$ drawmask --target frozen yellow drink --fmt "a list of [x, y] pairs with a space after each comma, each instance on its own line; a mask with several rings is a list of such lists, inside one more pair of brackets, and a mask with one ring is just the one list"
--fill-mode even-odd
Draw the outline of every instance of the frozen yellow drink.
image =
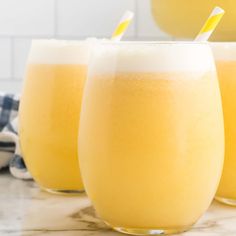
[[82, 94], [87, 73], [88, 45], [84, 42], [73, 42], [50, 40], [33, 41], [30, 53], [26, 73], [24, 88], [20, 108], [20, 140], [22, 149], [26, 164], [35, 180], [41, 187], [50, 191], [63, 192], [67, 192], [71, 193], [83, 190], [83, 186], [78, 163], [78, 157], [77, 142]]
[[207, 45], [195, 43], [129, 43], [111, 44], [107, 43], [97, 47], [89, 68], [89, 76], [85, 88], [82, 106], [79, 136], [79, 158], [86, 191], [101, 218], [115, 229], [119, 231], [134, 234], [172, 233], [184, 231], [197, 221], [211, 203], [217, 188], [222, 168], [224, 147], [223, 124], [220, 95], [212, 55]]

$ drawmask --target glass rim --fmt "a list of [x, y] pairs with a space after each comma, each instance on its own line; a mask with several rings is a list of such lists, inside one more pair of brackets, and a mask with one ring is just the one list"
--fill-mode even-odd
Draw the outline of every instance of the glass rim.
[[53, 39], [32, 39], [31, 42], [31, 47], [34, 46], [54, 47], [71, 46], [81, 46], [86, 45], [90, 42], [86, 40], [80, 40], [72, 39], [74, 40], [60, 39], [55, 39], [51, 38]]
[[223, 41], [219, 42], [215, 41], [217, 42], [210, 42], [210, 44], [221, 45], [236, 45], [236, 41]]
[[32, 39], [31, 41], [31, 45], [43, 45], [47, 46], [50, 45], [77, 45], [90, 44], [111, 45], [161, 45], [209, 45], [209, 43], [214, 43], [216, 42], [202, 41], [180, 41], [168, 40], [170, 41], [154, 40], [150, 41], [146, 40], [135, 41], [135, 40], [118, 41], [114, 41], [109, 39], [98, 39], [94, 38], [76, 39], [64, 39], [46, 38], [44, 39]]
[[101, 41], [98, 40], [99, 44], [106, 45], [141, 45], [163, 45], [161, 44], [168, 45], [207, 45], [210, 43], [207, 41], [203, 41], [205, 42], [199, 41], [173, 41], [175, 40], [169, 41], [163, 41], [159, 40], [153, 41], [118, 41], [107, 40]]
[[85, 38], [84, 40], [80, 39], [76, 40], [78, 39], [65, 39], [49, 38], [32, 38], [32, 42], [54, 42], [52, 41], [59, 42], [68, 42], [66, 41], [71, 42], [83, 42], [87, 40]]

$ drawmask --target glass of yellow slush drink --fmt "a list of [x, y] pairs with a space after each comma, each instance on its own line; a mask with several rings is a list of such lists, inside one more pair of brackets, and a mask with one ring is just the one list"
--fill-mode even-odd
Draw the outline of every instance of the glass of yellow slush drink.
[[193, 225], [209, 206], [215, 194], [222, 171], [224, 151], [224, 138], [223, 119], [220, 95], [213, 57], [209, 46], [204, 43], [164, 42], [125, 42], [123, 43], [103, 43], [97, 46], [92, 56], [82, 103], [79, 136], [79, 156], [81, 171], [87, 193], [101, 218], [114, 229], [121, 232], [140, 235], [174, 233], [184, 231]]
[[62, 193], [75, 193], [83, 191], [83, 186], [78, 165], [77, 148], [78, 144], [77, 140], [82, 94], [87, 72], [87, 67], [89, 47], [88, 42], [84, 41], [42, 40], [33, 40], [28, 60], [22, 97], [20, 107], [20, 127], [19, 131], [21, 148], [28, 168], [36, 182], [44, 189], [51, 192]]
[[220, 183], [216, 196], [216, 199], [222, 202], [232, 205], [236, 205], [236, 43], [213, 43], [211, 44], [216, 61], [217, 69], [221, 92], [224, 117], [225, 135], [225, 159], [222, 177]]

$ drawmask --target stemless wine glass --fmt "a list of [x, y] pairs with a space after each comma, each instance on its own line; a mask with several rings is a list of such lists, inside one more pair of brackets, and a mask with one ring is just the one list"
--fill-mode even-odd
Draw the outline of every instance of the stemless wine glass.
[[24, 157], [28, 168], [35, 180], [42, 188], [54, 193], [76, 193], [84, 190], [80, 174], [77, 158], [77, 149], [78, 143], [77, 138], [82, 94], [84, 84], [87, 74], [87, 67], [89, 48], [89, 43], [85, 41], [41, 40], [34, 40], [31, 47], [26, 72], [25, 82], [20, 107], [20, 142]]
[[220, 42], [218, 43], [213, 43], [211, 44], [215, 58], [217, 67], [218, 77], [219, 79], [222, 98], [222, 102], [224, 114], [225, 138], [225, 160], [224, 165], [223, 172], [219, 186], [216, 196], [216, 199], [224, 203], [236, 206], [236, 121], [236, 68], [236, 42]]
[[100, 217], [115, 230], [126, 233], [140, 235], [174, 233], [184, 231], [194, 224], [210, 205], [219, 182], [223, 163], [224, 141], [223, 121], [220, 95], [213, 57], [209, 46], [204, 43], [170, 42], [135, 42], [113, 43], [108, 42], [97, 45], [93, 53], [84, 92], [81, 113], [79, 136], [79, 156], [81, 171], [87, 193]]

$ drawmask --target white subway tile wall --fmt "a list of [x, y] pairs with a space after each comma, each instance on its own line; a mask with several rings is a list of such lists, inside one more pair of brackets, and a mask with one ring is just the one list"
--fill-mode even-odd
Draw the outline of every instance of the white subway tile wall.
[[20, 93], [22, 85], [23, 78], [27, 57], [32, 39], [37, 38], [81, 39], [91, 36], [98, 37], [110, 37], [121, 16], [125, 10], [130, 10], [135, 12], [135, 19], [125, 35], [125, 39], [132, 40], [170, 40], [171, 37], [163, 33], [155, 24], [152, 18], [150, 7], [150, 0], [120, 0], [116, 1], [108, 0], [6, 0], [0, 0], [0, 91], [15, 92]]
[[12, 50], [12, 40], [9, 38], [0, 38], [0, 80], [2, 80], [6, 79], [11, 78], [12, 74], [11, 68]]
[[[110, 36], [125, 9], [128, 9], [135, 12], [135, 1], [131, 0], [120, 0], [116, 1], [106, 0], [88, 0], [84, 1], [72, 0], [57, 0], [57, 15], [58, 19], [57, 24], [57, 34], [62, 36], [67, 35], [78, 36], [82, 36], [86, 37], [95, 35], [98, 37], [105, 37]], [[135, 36], [135, 22], [128, 28], [127, 36]], [[148, 0], [142, 0], [146, 2]]]
[[54, 32], [54, 7], [55, 1], [53, 0], [0, 0], [0, 35], [15, 36], [23, 36], [21, 35], [29, 36], [29, 35], [37, 37], [38, 36], [53, 36]]
[[31, 39], [23, 38], [14, 38], [13, 41], [13, 66], [12, 70], [13, 78], [18, 79], [18, 80], [23, 78], [21, 77], [23, 77], [27, 59], [29, 50], [31, 45]]
[[155, 39], [157, 38], [161, 40], [170, 40], [170, 36], [161, 31], [157, 26], [153, 19], [153, 17], [151, 13], [150, 2], [149, 0], [136, 0], [137, 7], [136, 12], [136, 13], [138, 16], [136, 23], [138, 25], [137, 30], [137, 37], [141, 39], [148, 39], [150, 38]]

